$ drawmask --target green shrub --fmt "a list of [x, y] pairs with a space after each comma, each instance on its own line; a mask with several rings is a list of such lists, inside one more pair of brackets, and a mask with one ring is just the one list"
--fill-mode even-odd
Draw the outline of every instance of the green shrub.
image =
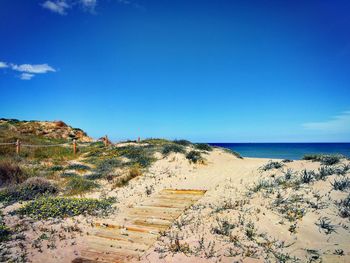
[[344, 158], [344, 156], [340, 154], [329, 155], [321, 154], [308, 154], [303, 156], [303, 160], [309, 160], [317, 162], [320, 162], [325, 165], [333, 165], [339, 163], [342, 158]]
[[175, 144], [167, 144], [169, 145], [165, 145], [162, 150], [162, 154], [165, 155], [169, 155], [171, 153], [185, 153], [185, 149], [184, 146]]
[[79, 177], [72, 177], [67, 184], [66, 187], [67, 194], [72, 195], [74, 195], [83, 194], [99, 187], [99, 183], [98, 185], [96, 182], [77, 176]]
[[186, 158], [187, 159], [191, 162], [193, 163], [202, 162], [204, 161], [203, 157], [202, 157], [200, 152], [198, 151], [189, 151], [191, 152], [187, 153]]
[[311, 182], [315, 179], [315, 175], [314, 171], [308, 171], [305, 169], [301, 171], [300, 180], [301, 183], [307, 184]]
[[56, 185], [53, 184], [47, 180], [41, 177], [33, 177], [28, 179], [24, 182], [22, 184], [11, 186], [4, 190], [0, 192], [0, 201], [9, 204], [20, 201], [32, 200], [39, 197], [46, 195], [54, 195], [58, 193], [58, 189]]
[[148, 149], [145, 147], [131, 146], [128, 146], [124, 147], [120, 147], [119, 150], [120, 155], [129, 159], [130, 160], [130, 164], [138, 164], [142, 167], [146, 167], [150, 166], [155, 159], [152, 157], [152, 153], [153, 152], [145, 150]]
[[62, 178], [69, 178], [78, 177], [79, 175], [75, 173], [71, 172], [65, 172], [60, 175]]
[[350, 189], [350, 179], [346, 177], [345, 178], [335, 179], [331, 184], [334, 190], [344, 191], [348, 189]]
[[88, 215], [97, 215], [101, 213], [105, 214], [111, 211], [113, 202], [116, 200], [112, 199], [105, 199], [101, 200], [86, 198], [75, 198], [53, 197], [43, 198], [37, 199], [26, 204], [24, 206], [13, 212], [13, 214], [23, 215], [29, 216], [35, 219], [62, 218], [76, 216], [81, 214]]
[[49, 170], [54, 171], [61, 171], [65, 168], [63, 166], [59, 165], [55, 165], [49, 168], [51, 169]]
[[193, 144], [189, 141], [187, 140], [182, 140], [184, 139], [180, 140], [174, 140], [173, 142], [180, 145], [184, 146], [188, 146]]
[[279, 169], [283, 167], [285, 165], [281, 162], [271, 161], [271, 160], [265, 165], [261, 166], [263, 167], [258, 168], [263, 171], [267, 171], [273, 169]]
[[75, 163], [70, 165], [66, 168], [69, 170], [90, 170], [91, 168], [89, 166], [82, 164]]
[[0, 163], [0, 186], [4, 185], [13, 184], [17, 184], [21, 183], [26, 180], [27, 176], [24, 172], [17, 164], [10, 160], [1, 160]]
[[90, 180], [94, 180], [101, 179], [105, 177], [104, 174], [95, 172], [94, 173], [88, 174], [84, 176], [84, 178]]
[[346, 198], [342, 200], [338, 203], [339, 209], [339, 213], [341, 217], [346, 218], [350, 218], [350, 193]]
[[206, 151], [211, 151], [213, 150], [212, 146], [209, 145], [204, 143], [199, 143], [194, 145], [197, 150]]
[[99, 173], [108, 173], [112, 171], [113, 171], [114, 168], [119, 167], [120, 167], [122, 163], [119, 159], [113, 158], [107, 158], [109, 159], [104, 159], [98, 164], [96, 169], [98, 172]]

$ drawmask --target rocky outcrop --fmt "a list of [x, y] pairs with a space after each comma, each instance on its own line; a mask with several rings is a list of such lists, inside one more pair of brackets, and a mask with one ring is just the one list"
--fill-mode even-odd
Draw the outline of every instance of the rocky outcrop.
[[14, 119], [0, 119], [0, 126], [4, 129], [8, 129], [8, 131], [16, 134], [25, 135], [33, 135], [47, 138], [52, 139], [58, 139], [71, 140], [75, 139], [81, 142], [90, 142], [94, 140], [87, 135], [87, 133], [82, 130], [78, 128], [74, 128], [68, 125], [62, 121], [21, 121]]

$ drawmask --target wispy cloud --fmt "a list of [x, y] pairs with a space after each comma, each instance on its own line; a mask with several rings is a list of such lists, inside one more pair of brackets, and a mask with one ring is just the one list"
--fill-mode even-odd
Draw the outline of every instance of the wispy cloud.
[[52, 67], [45, 63], [46, 64], [23, 64], [19, 65], [11, 63], [3, 62], [0, 61], [0, 69], [3, 69], [8, 68], [14, 71], [20, 72], [21, 73], [19, 77], [20, 79], [25, 80], [29, 80], [33, 78], [36, 74], [44, 74], [50, 72], [56, 72], [56, 70]]
[[11, 68], [14, 70], [22, 72], [32, 73], [39, 74], [50, 72], [55, 72], [56, 70], [47, 64], [34, 64], [36, 65], [29, 64], [25, 64], [19, 65], [11, 64]]
[[7, 63], [0, 61], [0, 68], [7, 68], [8, 67]]
[[[69, 9], [72, 9], [76, 7], [81, 9], [87, 12], [94, 14], [96, 13], [95, 10], [98, 4], [99, 0], [47, 0], [41, 4], [42, 7], [60, 15], [67, 15]], [[130, 5], [136, 8], [142, 8], [142, 6], [141, 6], [132, 0], [114, 0], [116, 1], [120, 4], [126, 5]]]
[[28, 80], [32, 79], [35, 75], [33, 74], [27, 73], [23, 73], [20, 75], [20, 79], [24, 80]]
[[61, 0], [53, 1], [47, 0], [49, 1], [45, 1], [42, 5], [42, 7], [47, 9], [53, 12], [57, 13], [61, 15], [66, 15], [67, 13], [67, 9], [69, 9], [71, 7], [66, 0]]
[[320, 122], [311, 122], [303, 124], [304, 129], [333, 133], [344, 133], [349, 132], [350, 134], [350, 111], [346, 111], [342, 113], [336, 116], [335, 116], [328, 120]]

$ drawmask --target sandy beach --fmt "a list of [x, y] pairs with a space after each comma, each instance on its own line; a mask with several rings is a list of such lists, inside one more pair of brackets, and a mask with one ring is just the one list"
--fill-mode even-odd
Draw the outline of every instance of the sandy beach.
[[[21, 244], [30, 262], [69, 262], [80, 257], [87, 245], [86, 239], [94, 230], [97, 221], [107, 225], [127, 225], [129, 210], [150, 199], [164, 189], [173, 189], [206, 190], [205, 194], [191, 206], [183, 210], [167, 229], [159, 233], [154, 242], [149, 243], [139, 254], [139, 258], [132, 258], [127, 261], [156, 262], [303, 262], [310, 260], [320, 262], [348, 262], [350, 258], [349, 243], [349, 219], [340, 217], [338, 203], [348, 196], [347, 192], [333, 190], [331, 182], [340, 177], [349, 175], [331, 175], [321, 180], [315, 180], [295, 186], [265, 185], [261, 182], [272, 182], [285, 177], [288, 170], [291, 177], [297, 177], [303, 171], [317, 171], [321, 163], [303, 160], [282, 163], [281, 160], [273, 160], [284, 165], [280, 168], [262, 172], [261, 168], [272, 160], [259, 158], [239, 158], [221, 149], [217, 148], [204, 154], [205, 162], [200, 164], [190, 163], [183, 154], [173, 153], [165, 157], [156, 153], [157, 160], [140, 176], [133, 179], [125, 186], [113, 190], [106, 181], [103, 187], [97, 191], [84, 195], [84, 197], [101, 198], [101, 196], [116, 197], [115, 211], [103, 219], [90, 216], [79, 216], [65, 220], [31, 222], [27, 218], [20, 221], [14, 221], [14, 217], [4, 217], [8, 224], [21, 224], [28, 227], [24, 232], [27, 237]], [[319, 224], [322, 217], [333, 226], [335, 231], [322, 228]], [[47, 237], [40, 240], [40, 250], [34, 243], [45, 232]], [[15, 207], [9, 205], [4, 212], [12, 211]], [[338, 166], [349, 164], [349, 161], [344, 160]], [[19, 248], [18, 243], [12, 248], [16, 252]], [[84, 157], [77, 161], [83, 163]]]

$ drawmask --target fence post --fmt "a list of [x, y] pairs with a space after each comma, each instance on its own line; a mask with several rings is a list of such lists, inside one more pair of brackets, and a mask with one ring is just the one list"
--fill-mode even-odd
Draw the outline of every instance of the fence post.
[[20, 153], [21, 143], [19, 139], [17, 139], [16, 144], [16, 154], [19, 155]]
[[138, 142], [140, 142], [140, 137], [138, 137]]
[[74, 155], [76, 155], [77, 149], [77, 143], [75, 139], [73, 141], [73, 151]]
[[105, 135], [104, 140], [104, 145], [107, 146], [108, 146], [108, 141], [109, 143], [108, 138], [108, 137], [109, 136]]

